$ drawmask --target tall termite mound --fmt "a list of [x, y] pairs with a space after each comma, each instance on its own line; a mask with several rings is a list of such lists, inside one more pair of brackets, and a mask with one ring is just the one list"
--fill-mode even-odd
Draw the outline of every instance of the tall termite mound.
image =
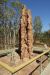
[[31, 11], [29, 10], [27, 11], [28, 17], [27, 22], [28, 20], [27, 29], [27, 34], [28, 38], [27, 42], [28, 40], [28, 45], [29, 57], [30, 59], [32, 57], [32, 53], [33, 43], [33, 35], [32, 24], [32, 20]]
[[19, 46], [21, 53], [21, 59], [25, 59], [30, 58], [32, 57], [32, 53], [33, 43], [33, 37], [32, 26], [32, 22], [31, 11], [26, 9], [26, 8], [25, 6], [22, 10], [22, 15], [20, 20], [20, 24], [19, 35]]

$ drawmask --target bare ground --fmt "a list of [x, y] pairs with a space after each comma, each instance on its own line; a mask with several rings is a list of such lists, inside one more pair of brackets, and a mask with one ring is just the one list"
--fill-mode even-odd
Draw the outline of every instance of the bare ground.
[[[33, 62], [29, 65], [25, 67], [13, 75], [40, 75], [40, 67], [38, 67], [40, 63], [38, 61], [38, 63], [35, 61]], [[23, 63], [25, 62], [21, 60], [20, 59], [20, 58], [18, 54], [17, 53], [14, 59], [15, 62], [12, 62], [11, 60], [11, 56], [8, 55], [8, 56], [1, 57], [0, 60], [6, 63], [11, 66], [18, 66], [22, 64]], [[2, 67], [0, 65], [0, 75], [11, 75], [11, 73], [6, 70]], [[48, 60], [47, 60], [43, 63], [42, 67], [43, 65], [43, 70], [44, 68], [48, 63]], [[33, 53], [33, 57], [37, 56], [39, 54]], [[48, 57], [44, 56], [43, 55], [43, 60]], [[15, 63], [14, 65], [12, 64]], [[39, 60], [40, 62], [40, 59]]]

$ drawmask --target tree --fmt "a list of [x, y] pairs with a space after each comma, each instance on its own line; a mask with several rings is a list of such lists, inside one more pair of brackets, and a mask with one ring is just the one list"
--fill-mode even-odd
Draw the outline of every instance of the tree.
[[34, 20], [34, 26], [33, 24], [34, 34], [34, 44], [38, 36], [38, 33], [40, 33], [42, 28], [42, 24], [41, 19], [39, 16], [36, 16]]
[[[1, 34], [1, 37], [0, 38], [2, 38], [2, 35], [3, 35], [4, 38], [3, 39], [4, 39], [3, 41], [4, 41], [4, 47], [7, 48], [7, 45], [9, 48], [10, 44], [13, 44], [13, 46], [15, 46], [15, 41], [16, 41], [17, 44], [17, 41], [16, 40], [18, 40], [17, 38], [16, 40], [12, 40], [15, 39], [17, 34], [18, 34], [18, 30], [19, 30], [20, 16], [21, 16], [21, 10], [23, 6], [23, 4], [20, 2], [20, 0], [12, 1], [12, 2], [10, 0], [0, 0], [0, 34]], [[8, 6], [8, 3], [10, 4], [10, 7]], [[4, 33], [2, 34], [2, 33]], [[3, 35], [4, 34], [4, 35]], [[18, 37], [18, 36], [17, 36]], [[1, 40], [0, 40], [1, 41]], [[9, 43], [9, 44], [8, 44]]]
[[[14, 1], [11, 3], [13, 8], [16, 9], [17, 13], [16, 11], [15, 19], [16, 17], [14, 24], [14, 39], [15, 39], [15, 33], [17, 35], [16, 37], [17, 39], [18, 38], [17, 40], [16, 38], [16, 44], [18, 43], [19, 46], [19, 27], [20, 28], [19, 24], [20, 26], [20, 20], [22, 8], [25, 6], [19, 1], [21, 0], [16, 0], [16, 2]], [[15, 41], [15, 40], [14, 40], [14, 41]]]
[[[15, 32], [14, 32], [16, 27], [17, 28], [17, 15], [18, 13], [17, 13], [17, 10], [15, 11], [12, 5], [12, 7], [10, 7], [7, 5], [8, 2], [11, 4], [13, 3], [8, 1], [8, 0], [0, 0], [0, 3], [1, 3], [0, 8], [1, 10], [0, 10], [0, 31], [1, 31], [1, 34], [3, 32], [4, 35], [4, 45], [5, 45], [5, 48], [8, 48], [6, 47], [7, 46], [8, 41], [13, 41], [12, 38], [11, 38], [10, 33], [12, 35], [12, 31], [14, 33], [14, 36], [15, 36]], [[1, 27], [3, 27], [2, 30], [1, 30]], [[15, 25], [14, 25], [14, 22], [15, 22]], [[9, 40], [7, 41], [7, 40]], [[2, 2], [1, 1], [2, 1]], [[15, 3], [16, 3], [16, 2]], [[17, 8], [18, 9], [18, 8]], [[10, 23], [11, 23], [11, 24]], [[16, 26], [15, 26], [16, 25]], [[2, 38], [2, 37], [1, 37]], [[10, 38], [11, 38], [11, 39]], [[1, 41], [1, 40], [0, 41]], [[10, 46], [10, 45], [9, 45]]]

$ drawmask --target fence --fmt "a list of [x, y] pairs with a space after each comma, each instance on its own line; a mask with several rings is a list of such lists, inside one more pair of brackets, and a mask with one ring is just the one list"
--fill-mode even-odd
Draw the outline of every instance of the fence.
[[[38, 59], [39, 58], [40, 58], [44, 55], [50, 51], [50, 47], [49, 50], [47, 50], [44, 52], [35, 57], [24, 63], [19, 66], [13, 67], [12, 67], [5, 63], [1, 61], [0, 62], [0, 66], [1, 66], [10, 72], [11, 72], [12, 75], [26, 66], [30, 64], [34, 61]], [[42, 61], [41, 63], [41, 69], [42, 67]]]

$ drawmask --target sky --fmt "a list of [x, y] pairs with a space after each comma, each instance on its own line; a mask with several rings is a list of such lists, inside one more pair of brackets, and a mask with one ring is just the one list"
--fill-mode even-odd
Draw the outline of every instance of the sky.
[[32, 20], [34, 21], [35, 16], [40, 16], [43, 26], [43, 27], [42, 31], [46, 31], [50, 29], [49, 25], [50, 23], [50, 0], [19, 0], [24, 4], [25, 4], [27, 8], [31, 10], [32, 16]]

